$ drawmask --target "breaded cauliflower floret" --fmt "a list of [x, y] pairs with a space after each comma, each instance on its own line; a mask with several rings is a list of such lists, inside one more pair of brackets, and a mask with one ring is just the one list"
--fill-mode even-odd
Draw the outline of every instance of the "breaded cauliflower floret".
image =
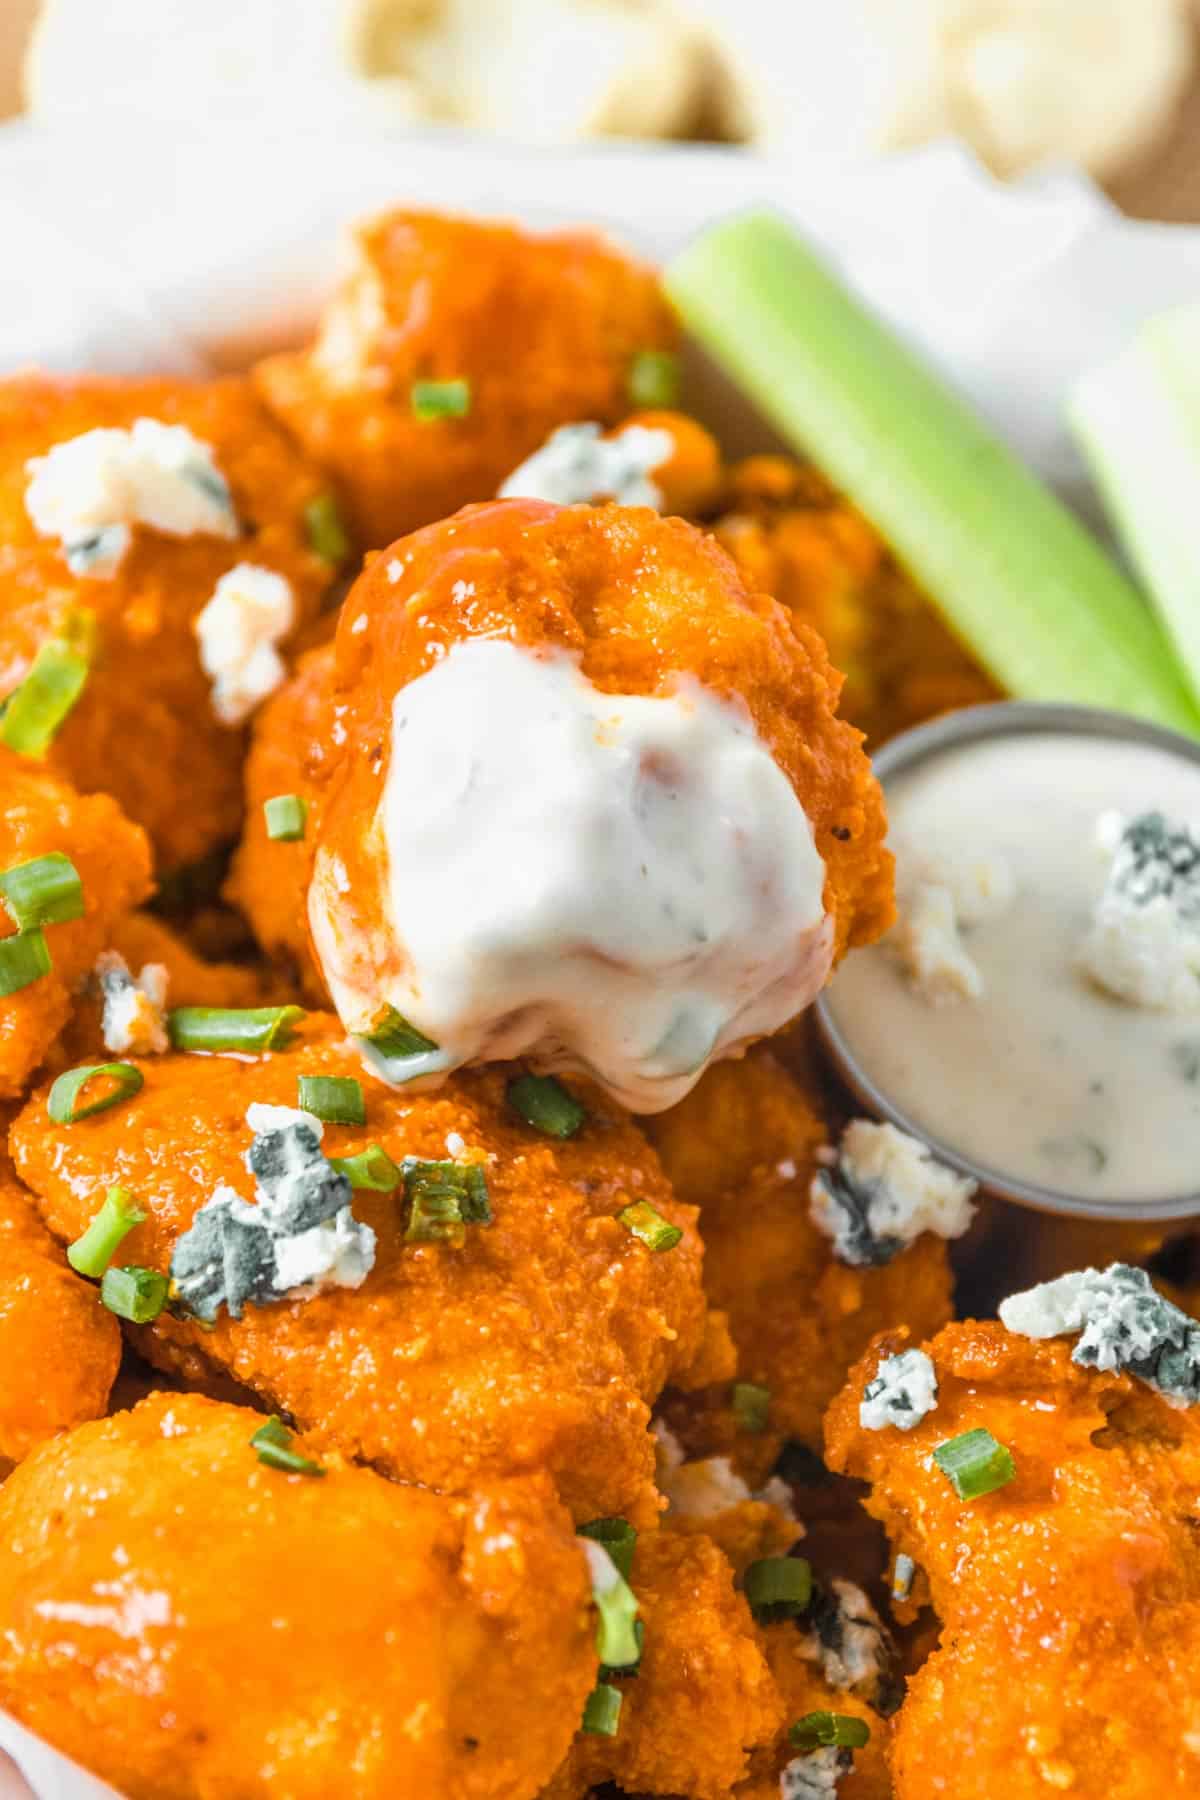
[[[897, 1800], [928, 1800], [945, 1793], [950, 1770], [955, 1800], [1044, 1800], [1047, 1791], [1065, 1791], [1081, 1800], [1185, 1800], [1200, 1780], [1200, 1703], [1193, 1674], [1200, 1649], [1200, 1411], [1175, 1405], [1132, 1375], [1079, 1366], [1066, 1339], [1034, 1341], [992, 1322], [951, 1324], [924, 1346], [937, 1371], [937, 1404], [913, 1430], [864, 1430], [858, 1421], [862, 1394], [881, 1357], [903, 1346], [903, 1332], [880, 1338], [853, 1371], [827, 1417], [830, 1465], [872, 1484], [867, 1508], [884, 1523], [897, 1553], [914, 1561], [942, 1623], [942, 1644], [915, 1676], [896, 1724], [894, 1775]], [[998, 1458], [999, 1486], [966, 1499], [933, 1458], [934, 1449], [970, 1431], [986, 1431], [1011, 1457], [1012, 1471]]]
[[[141, 1334], [142, 1351], [163, 1367], [224, 1370], [308, 1427], [322, 1426], [336, 1446], [399, 1477], [456, 1492], [493, 1475], [548, 1468], [579, 1519], [621, 1513], [643, 1524], [657, 1515], [648, 1409], [667, 1379], [683, 1380], [705, 1337], [705, 1311], [693, 1210], [675, 1200], [652, 1151], [626, 1118], [594, 1090], [579, 1090], [588, 1116], [575, 1137], [563, 1143], [528, 1126], [504, 1096], [511, 1069], [458, 1077], [435, 1096], [392, 1091], [365, 1074], [334, 1019], [313, 1016], [290, 1048], [253, 1060], [173, 1053], [140, 1061], [145, 1085], [130, 1101], [67, 1129], [49, 1122], [40, 1093], [13, 1124], [14, 1155], [52, 1230], [65, 1241], [79, 1236], [110, 1185], [122, 1185], [149, 1215], [122, 1246], [122, 1258], [166, 1271], [179, 1240], [223, 1183], [246, 1203], [256, 1190], [244, 1162], [252, 1137], [248, 1106], [296, 1107], [299, 1074], [357, 1078], [366, 1096], [366, 1126], [325, 1125], [321, 1151], [342, 1159], [377, 1143], [392, 1160], [466, 1161], [485, 1168], [493, 1222], [468, 1225], [462, 1245], [406, 1240], [409, 1212], [403, 1192], [354, 1189], [353, 1217], [376, 1235], [375, 1264], [362, 1285], [247, 1306], [240, 1320], [221, 1310], [211, 1330], [165, 1313]], [[641, 1200], [684, 1234], [670, 1250], [652, 1252], [616, 1216]]]
[[[0, 1705], [134, 1800], [200, 1800], [217, 1795], [318, 1800], [353, 1793], [357, 1800], [444, 1795], [469, 1800], [532, 1800], [567, 1748], [596, 1669], [587, 1566], [547, 1480], [535, 1478], [483, 1487], [466, 1500], [451, 1502], [355, 1468], [313, 1441], [294, 1440], [294, 1452], [324, 1468], [323, 1476], [294, 1475], [260, 1461], [251, 1442], [263, 1415], [189, 1394], [160, 1393], [127, 1412], [59, 1438], [31, 1457], [0, 1493]], [[513, 1692], [522, 1694], [520, 1732], [512, 1730]]]

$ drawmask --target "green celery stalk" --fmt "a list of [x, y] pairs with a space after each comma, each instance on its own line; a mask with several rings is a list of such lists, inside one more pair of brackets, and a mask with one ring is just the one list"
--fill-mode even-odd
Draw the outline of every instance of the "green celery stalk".
[[1122, 710], [1200, 736], [1200, 710], [1175, 669], [1166, 640], [1137, 590], [1077, 520], [953, 390], [854, 297], [780, 216], [756, 212], [726, 221], [695, 240], [666, 270], [666, 285], [692, 335], [747, 391], [790, 443], [813, 458], [874, 523], [959, 636], [1008, 692], [1020, 698], [1072, 701]]
[[1200, 700], [1200, 306], [1189, 305], [1147, 322], [1115, 360], [1089, 373], [1076, 387], [1069, 406], [1069, 421], [1131, 560], [1153, 598], [1194, 697]]

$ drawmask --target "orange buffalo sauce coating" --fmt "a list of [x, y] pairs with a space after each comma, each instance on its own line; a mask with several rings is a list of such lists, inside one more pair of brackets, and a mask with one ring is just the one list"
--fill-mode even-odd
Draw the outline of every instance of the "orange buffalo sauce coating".
[[[72, 859], [83, 884], [84, 917], [43, 928], [53, 965], [51, 972], [16, 992], [0, 998], [0, 1099], [20, 1097], [71, 1016], [75, 992], [109, 942], [117, 918], [146, 898], [152, 885], [150, 849], [143, 832], [123, 815], [116, 803], [104, 793], [81, 797], [56, 776], [0, 747], [0, 873], [56, 851]], [[0, 937], [13, 933], [13, 921], [0, 903]]]
[[121, 1337], [116, 1318], [102, 1306], [97, 1288], [75, 1275], [38, 1217], [31, 1200], [14, 1177], [6, 1157], [0, 1160], [0, 1461], [19, 1461], [36, 1445], [56, 1433], [103, 1414], [121, 1357]]
[[[448, 1133], [462, 1136], [465, 1160], [485, 1160], [494, 1223], [469, 1229], [463, 1248], [405, 1242], [406, 1207], [398, 1193], [356, 1192], [352, 1210], [378, 1233], [377, 1263], [364, 1285], [247, 1309], [240, 1322], [222, 1313], [212, 1331], [165, 1314], [139, 1337], [144, 1354], [168, 1368], [226, 1371], [341, 1449], [400, 1477], [455, 1492], [498, 1474], [548, 1469], [578, 1519], [618, 1513], [645, 1524], [658, 1514], [648, 1407], [668, 1378], [684, 1382], [706, 1336], [700, 1248], [692, 1209], [676, 1201], [648, 1145], [621, 1111], [581, 1086], [589, 1121], [569, 1143], [548, 1139], [523, 1122], [505, 1101], [507, 1069], [459, 1076], [434, 1095], [416, 1096], [383, 1087], [367, 1075], [334, 1019], [313, 1017], [291, 1049], [250, 1062], [217, 1056], [169, 1054], [140, 1062], [146, 1085], [131, 1101], [67, 1129], [49, 1122], [40, 1092], [12, 1126], [13, 1153], [53, 1232], [67, 1241], [79, 1235], [111, 1184], [125, 1186], [151, 1216], [125, 1240], [121, 1257], [165, 1271], [175, 1242], [221, 1181], [253, 1197], [243, 1158], [252, 1138], [244, 1113], [253, 1101], [296, 1106], [299, 1073], [356, 1077], [366, 1093], [367, 1127], [326, 1126], [325, 1154], [343, 1158], [377, 1142], [393, 1158], [446, 1159]], [[616, 1220], [619, 1210], [643, 1198], [685, 1232], [675, 1249], [655, 1255]]]
[[[292, 585], [298, 626], [313, 616], [334, 570], [309, 545], [303, 509], [328, 487], [268, 416], [244, 378], [192, 384], [180, 381], [32, 375], [0, 380], [0, 697], [9, 694], [24, 677], [38, 649], [83, 608], [95, 619], [95, 644], [88, 684], [49, 749], [49, 765], [83, 790], [108, 792], [150, 833], [162, 871], [189, 864], [236, 835], [241, 814], [240, 773], [245, 734], [217, 721], [192, 626], [223, 574], [244, 561], [278, 572]], [[57, 539], [39, 536], [25, 507], [29, 459], [96, 427], [131, 427], [141, 416], [184, 426], [210, 447], [231, 491], [243, 534], [232, 539], [200, 534], [180, 538], [135, 525], [131, 547], [115, 573], [105, 578], [71, 574]]]
[[[613, 426], [629, 412], [629, 373], [639, 351], [674, 348], [678, 329], [653, 271], [596, 235], [569, 231], [540, 236], [506, 224], [417, 212], [392, 212], [363, 224], [354, 232], [352, 270], [324, 314], [316, 342], [308, 350], [269, 357], [254, 371], [260, 393], [313, 459], [337, 478], [363, 545], [371, 549], [497, 491], [504, 478], [539, 446], [556, 426], [585, 420]], [[412, 408], [414, 382], [468, 381], [469, 405], [465, 416], [421, 419]]]
[[[904, 1346], [904, 1332], [881, 1337], [860, 1362], [828, 1413], [827, 1439], [830, 1464], [873, 1484], [867, 1506], [884, 1524], [896, 1550], [914, 1558], [942, 1625], [942, 1643], [913, 1679], [896, 1725], [894, 1772], [896, 1799], [1039, 1800], [1059, 1790], [1081, 1800], [1185, 1800], [1200, 1784], [1200, 1413], [1175, 1407], [1131, 1376], [1096, 1372], [1074, 1364], [1070, 1340], [1030, 1341], [992, 1322], [949, 1325], [926, 1345], [938, 1378], [937, 1408], [909, 1432], [862, 1430], [857, 1416], [862, 1391], [883, 1357]], [[987, 1429], [1012, 1455], [1017, 1473], [1007, 1486], [964, 1501], [931, 1458], [935, 1446], [978, 1426]]]
[[194, 1395], [155, 1394], [130, 1411], [61, 1438], [31, 1458], [0, 1493], [0, 1701], [28, 1726], [135, 1800], [322, 1800], [351, 1793], [358, 1800], [531, 1800], [565, 1752], [595, 1675], [594, 1627], [586, 1563], [545, 1478], [488, 1485], [461, 1502], [396, 1485], [298, 1439], [296, 1449], [326, 1466], [323, 1478], [289, 1475], [261, 1464], [249, 1442], [263, 1416]]
[[644, 1123], [678, 1194], [698, 1208], [706, 1248], [705, 1283], [711, 1304], [727, 1313], [738, 1356], [738, 1379], [766, 1386], [770, 1393], [768, 1432], [757, 1438], [736, 1430], [726, 1391], [706, 1397], [705, 1415], [690, 1428], [672, 1412], [671, 1423], [699, 1448], [735, 1452], [755, 1476], [764, 1476], [783, 1436], [819, 1448], [823, 1411], [873, 1334], [892, 1322], [913, 1321], [925, 1333], [937, 1329], [951, 1314], [951, 1275], [944, 1241], [928, 1233], [884, 1267], [850, 1267], [835, 1259], [831, 1242], [809, 1218], [809, 1187], [817, 1167], [816, 1152], [831, 1136], [819, 1098], [783, 1067], [765, 1045], [738, 1061], [714, 1065], [684, 1102]]

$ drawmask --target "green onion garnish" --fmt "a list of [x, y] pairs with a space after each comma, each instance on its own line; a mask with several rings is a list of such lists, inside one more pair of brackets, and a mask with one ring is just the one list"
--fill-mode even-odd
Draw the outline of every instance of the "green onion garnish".
[[306, 532], [310, 546], [316, 555], [334, 567], [340, 567], [346, 560], [350, 552], [350, 543], [334, 497], [329, 493], [322, 493], [310, 501], [304, 508], [303, 517]]
[[637, 1530], [622, 1517], [603, 1517], [578, 1526], [578, 1534], [602, 1545], [624, 1579], [628, 1581], [631, 1576], [634, 1553], [638, 1536]]
[[123, 1241], [136, 1226], [144, 1222], [148, 1215], [134, 1204], [127, 1190], [118, 1186], [109, 1187], [104, 1204], [84, 1232], [67, 1250], [67, 1261], [80, 1275], [99, 1280]]
[[49, 973], [53, 965], [49, 948], [40, 928], [0, 939], [0, 997], [18, 992]]
[[463, 418], [469, 413], [471, 402], [471, 383], [463, 378], [444, 380], [420, 380], [413, 383], [410, 390], [411, 409], [415, 417], [425, 422], [443, 418]]
[[933, 1453], [934, 1460], [952, 1484], [961, 1499], [970, 1500], [1001, 1488], [1015, 1477], [1015, 1464], [1010, 1451], [985, 1428], [975, 1428], [936, 1447]]
[[1131, 712], [1192, 734], [1200, 733], [1200, 712], [1174, 666], [1164, 635], [1136, 588], [1084, 527], [938, 374], [850, 291], [781, 216], [753, 212], [720, 224], [695, 240], [666, 272], [665, 283], [691, 333], [753, 399], [789, 442], [806, 454], [854, 501], [944, 613], [952, 628], [1008, 692], [1017, 698], [1079, 702]]
[[862, 1748], [870, 1739], [870, 1728], [866, 1721], [857, 1716], [836, 1714], [829, 1711], [817, 1711], [805, 1715], [791, 1726], [789, 1736], [791, 1743], [798, 1748], [809, 1750], [824, 1747]]
[[116, 1316], [137, 1324], [149, 1323], [159, 1316], [167, 1302], [170, 1286], [169, 1277], [147, 1268], [134, 1266], [117, 1267], [110, 1266], [104, 1272], [101, 1283], [101, 1301]]
[[663, 1252], [672, 1249], [681, 1241], [683, 1234], [681, 1229], [669, 1223], [647, 1201], [637, 1201], [623, 1208], [617, 1215], [618, 1221], [653, 1252]]
[[386, 1058], [404, 1058], [423, 1054], [437, 1050], [439, 1046], [414, 1026], [393, 1007], [387, 1006], [381, 1018], [363, 1041]]
[[166, 1018], [172, 1047], [181, 1051], [204, 1052], [232, 1051], [258, 1053], [288, 1047], [295, 1027], [305, 1016], [304, 1009], [293, 1005], [272, 1008], [234, 1009], [199, 1007], [183, 1007], [171, 1010]]
[[[98, 1065], [80, 1066], [62, 1074], [54, 1082], [47, 1098], [47, 1112], [56, 1124], [68, 1125], [103, 1112], [136, 1094], [145, 1082], [140, 1069], [129, 1063], [119, 1061]], [[80, 1096], [94, 1080], [113, 1084], [85, 1105], [77, 1104]]]
[[403, 1167], [406, 1195], [411, 1207], [409, 1223], [405, 1235], [407, 1241], [420, 1242], [443, 1241], [460, 1248], [465, 1240], [465, 1225], [470, 1224], [489, 1224], [492, 1218], [486, 1175], [481, 1165], [406, 1158]]
[[643, 1620], [639, 1616], [634, 1623], [634, 1636], [638, 1653], [637, 1660], [633, 1663], [616, 1667], [601, 1663], [598, 1673], [598, 1678], [601, 1682], [632, 1677], [639, 1675], [641, 1659], [644, 1652], [645, 1629]]
[[673, 407], [677, 402], [680, 389], [680, 372], [679, 359], [674, 353], [661, 350], [642, 350], [633, 357], [628, 373], [627, 390], [629, 401], [637, 409], [657, 410]]
[[43, 758], [85, 687], [89, 672], [94, 616], [82, 611], [68, 620], [63, 636], [48, 640], [37, 651], [23, 681], [9, 696], [0, 715], [0, 739], [14, 752], [35, 758]]
[[259, 1462], [285, 1473], [317, 1477], [324, 1476], [326, 1471], [322, 1466], [292, 1449], [293, 1433], [274, 1415], [250, 1438], [250, 1445], [256, 1450]]
[[581, 1727], [583, 1732], [610, 1737], [617, 1735], [622, 1705], [622, 1696], [619, 1690], [609, 1683], [599, 1682], [591, 1692], [585, 1705]]
[[298, 1079], [298, 1107], [326, 1123], [359, 1125], [366, 1124], [365, 1100], [361, 1084], [354, 1078], [300, 1075]]
[[732, 1390], [732, 1409], [739, 1427], [748, 1433], [761, 1434], [768, 1428], [771, 1395], [768, 1387], [748, 1382], [736, 1382]]
[[635, 1630], [639, 1610], [636, 1598], [628, 1583], [604, 1548], [586, 1537], [582, 1542], [587, 1554], [592, 1581], [593, 1599], [598, 1611], [596, 1647], [600, 1662], [612, 1668], [623, 1668], [637, 1664], [642, 1651]]
[[747, 1601], [758, 1622], [798, 1616], [809, 1606], [812, 1593], [812, 1571], [808, 1561], [800, 1557], [768, 1557], [750, 1563], [745, 1570], [743, 1585]]
[[82, 917], [85, 909], [82, 881], [72, 860], [62, 852], [53, 852], [0, 873], [0, 899], [18, 931], [22, 932], [41, 926], [68, 922]]
[[509, 1104], [532, 1126], [550, 1136], [565, 1140], [575, 1135], [586, 1120], [586, 1110], [555, 1077], [527, 1074], [509, 1081], [506, 1092]]
[[329, 1158], [331, 1167], [347, 1178], [354, 1189], [390, 1192], [399, 1186], [403, 1178], [403, 1171], [378, 1144], [370, 1144], [362, 1151], [345, 1159]]
[[294, 794], [273, 796], [264, 802], [263, 807], [267, 835], [270, 840], [289, 842], [302, 840], [305, 835], [309, 804], [301, 797]]

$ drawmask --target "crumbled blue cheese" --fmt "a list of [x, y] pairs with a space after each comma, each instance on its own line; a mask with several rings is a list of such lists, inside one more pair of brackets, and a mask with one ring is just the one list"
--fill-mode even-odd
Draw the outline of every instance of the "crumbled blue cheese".
[[27, 462], [26, 510], [38, 533], [60, 539], [71, 572], [94, 577], [112, 576], [132, 542], [131, 526], [143, 525], [172, 536], [209, 535], [234, 539], [240, 530], [228, 484], [217, 466], [212, 448], [184, 427], [141, 417], [131, 428], [97, 428], [53, 446], [47, 454]]
[[780, 1776], [780, 1793], [783, 1800], [827, 1800], [836, 1795], [840, 1780], [853, 1769], [853, 1752], [846, 1747], [825, 1746], [792, 1759], [783, 1769]]
[[874, 1431], [894, 1426], [903, 1431], [911, 1430], [936, 1408], [938, 1385], [934, 1366], [928, 1354], [918, 1349], [907, 1349], [880, 1362], [876, 1374], [864, 1389], [859, 1408], [859, 1419], [861, 1428]]
[[897, 1601], [906, 1601], [910, 1596], [916, 1571], [915, 1560], [907, 1553], [898, 1553], [895, 1559], [891, 1589], [892, 1598]]
[[176, 1298], [199, 1318], [212, 1321], [223, 1303], [233, 1318], [240, 1318], [247, 1302], [262, 1305], [293, 1295], [310, 1294], [328, 1286], [360, 1287], [375, 1262], [376, 1234], [352, 1216], [350, 1182], [332, 1166], [319, 1149], [323, 1127], [312, 1115], [292, 1108], [251, 1105], [246, 1118], [255, 1134], [244, 1162], [256, 1181], [256, 1204], [251, 1204], [221, 1183], [176, 1244], [170, 1267]]
[[814, 1176], [810, 1188], [810, 1212], [815, 1223], [833, 1242], [836, 1255], [844, 1262], [859, 1265], [884, 1265], [926, 1230], [948, 1239], [963, 1235], [975, 1215], [971, 1200], [978, 1184], [938, 1162], [924, 1143], [892, 1126], [857, 1119], [847, 1127], [836, 1155]]
[[580, 422], [555, 429], [544, 445], [507, 477], [499, 491], [499, 497], [537, 498], [563, 505], [615, 500], [618, 504], [662, 509], [665, 497], [650, 475], [672, 459], [676, 442], [668, 431], [633, 424], [607, 438], [597, 422]]
[[890, 1716], [901, 1704], [902, 1688], [897, 1676], [899, 1661], [895, 1644], [864, 1591], [852, 1582], [836, 1578], [828, 1584], [815, 1587], [809, 1609], [799, 1623], [806, 1637], [801, 1653], [819, 1664], [826, 1683], [838, 1692], [853, 1691], [884, 1716]]
[[287, 670], [277, 648], [295, 624], [296, 611], [292, 585], [279, 573], [254, 564], [240, 563], [220, 578], [212, 596], [194, 622], [202, 666], [213, 684], [211, 702], [214, 714], [223, 725], [238, 726], [285, 681]]
[[1071, 1360], [1104, 1371], [1128, 1370], [1181, 1407], [1200, 1402], [1200, 1325], [1158, 1292], [1144, 1270], [1119, 1263], [1103, 1271], [1088, 1267], [1004, 1299], [998, 1310], [1006, 1329], [1035, 1340], [1079, 1333]]
[[106, 951], [96, 960], [95, 971], [103, 998], [102, 1031], [104, 1045], [112, 1054], [142, 1056], [165, 1053], [169, 1046], [165, 1017], [168, 980], [168, 971], [163, 964], [144, 964], [135, 979], [122, 955], [115, 951]]
[[1097, 843], [1112, 858], [1106, 885], [1093, 913], [1092, 924], [1080, 952], [1080, 968], [1093, 982], [1130, 1004], [1160, 1011], [1193, 1011], [1200, 1008], [1200, 833], [1156, 811], [1127, 820], [1114, 813], [1102, 815], [1097, 827]]
[[709, 1518], [748, 1501], [759, 1501], [773, 1506], [788, 1519], [795, 1519], [792, 1491], [786, 1483], [773, 1475], [760, 1490], [753, 1491], [734, 1469], [729, 1456], [716, 1456], [686, 1461], [682, 1445], [662, 1420], [653, 1420], [651, 1429], [656, 1442], [656, 1482], [668, 1505], [668, 1512], [676, 1517]]
[[935, 1005], [982, 996], [984, 981], [960, 934], [1001, 915], [1012, 903], [1016, 891], [1012, 868], [1002, 856], [982, 855], [970, 858], [943, 853], [919, 853], [897, 846], [897, 922], [883, 942], [920, 996]]

